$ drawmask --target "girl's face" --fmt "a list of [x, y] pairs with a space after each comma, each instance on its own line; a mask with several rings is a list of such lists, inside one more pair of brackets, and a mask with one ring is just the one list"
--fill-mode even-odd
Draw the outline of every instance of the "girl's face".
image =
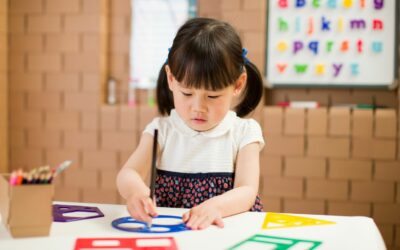
[[176, 111], [189, 127], [197, 131], [206, 131], [212, 129], [220, 123], [232, 106], [233, 98], [239, 96], [245, 85], [247, 77], [247, 73], [243, 73], [236, 82], [236, 83], [222, 90], [214, 91], [203, 89], [198, 89], [185, 87], [185, 85], [177, 81], [170, 71], [170, 70], [167, 64], [166, 70], [169, 87], [173, 94], [174, 104]]

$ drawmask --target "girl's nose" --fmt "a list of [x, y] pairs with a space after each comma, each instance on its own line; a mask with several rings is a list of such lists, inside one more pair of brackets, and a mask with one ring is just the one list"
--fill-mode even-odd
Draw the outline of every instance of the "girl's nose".
[[203, 96], [198, 96], [194, 98], [194, 101], [192, 107], [194, 111], [199, 112], [205, 112], [207, 110], [206, 105], [206, 101]]

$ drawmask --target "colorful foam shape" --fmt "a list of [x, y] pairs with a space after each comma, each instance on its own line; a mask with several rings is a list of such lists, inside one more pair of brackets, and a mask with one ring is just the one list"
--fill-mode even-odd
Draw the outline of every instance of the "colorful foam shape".
[[279, 213], [274, 213], [268, 212], [265, 217], [262, 227], [262, 229], [267, 229], [286, 228], [291, 227], [312, 226], [327, 225], [332, 224], [336, 224], [335, 222], [324, 220], [311, 218], [292, 215]]
[[288, 31], [289, 27], [288, 25], [288, 21], [280, 17], [278, 20], [278, 30], [281, 31]]
[[339, 32], [343, 32], [344, 28], [344, 18], [342, 17], [341, 16], [338, 20], [338, 30]]
[[322, 16], [321, 21], [321, 30], [326, 31], [330, 31], [331, 29], [330, 27], [331, 21], [329, 21], [326, 17]]
[[333, 9], [337, 8], [337, 1], [335, 0], [328, 0], [327, 3], [327, 7]]
[[287, 8], [288, 6], [288, 0], [279, 0], [278, 2], [278, 6], [281, 8]]
[[174, 250], [178, 249], [175, 240], [171, 237], [147, 237], [143, 238], [79, 238], [75, 241], [75, 245], [74, 250], [107, 249], [107, 250], [116, 249], [122, 249], [126, 250], [130, 249], [135, 250]]
[[293, 53], [295, 54], [302, 49], [303, 49], [303, 42], [298, 40], [297, 40], [293, 42]]
[[331, 52], [332, 50], [332, 49], [334, 42], [332, 40], [328, 40], [326, 43], [326, 52]]
[[[190, 230], [182, 221], [182, 216], [164, 215], [159, 215], [153, 218], [153, 223], [151, 227], [147, 227], [147, 223], [133, 219], [132, 217], [123, 217], [113, 220], [111, 224], [113, 228], [123, 231], [130, 232], [139, 233], [152, 234], [173, 233]], [[166, 219], [170, 220], [171, 219], [177, 223], [174, 224], [159, 224], [156, 222], [160, 220]]]
[[359, 75], [359, 64], [357, 63], [353, 63], [349, 66], [351, 66], [351, 74], [357, 76], [355, 75]]
[[375, 0], [373, 1], [374, 7], [377, 11], [378, 10], [382, 9], [384, 6], [384, 0]]
[[316, 74], [319, 75], [323, 75], [325, 72], [325, 65], [323, 64], [316, 64], [315, 69]]
[[284, 41], [280, 41], [277, 45], [277, 49], [279, 52], [283, 52], [287, 50], [288, 46], [288, 44]]
[[347, 8], [351, 8], [352, 6], [352, 0], [343, 0], [343, 7]]
[[363, 51], [363, 40], [359, 39], [358, 39], [356, 43], [357, 51], [360, 53], [364, 52]]
[[295, 30], [296, 32], [300, 32], [301, 26], [301, 22], [300, 17], [297, 16], [295, 19]]
[[295, 64], [294, 67], [296, 73], [305, 73], [307, 71], [308, 65], [306, 64]]
[[314, 30], [314, 22], [313, 17], [309, 17], [308, 28], [307, 34], [309, 35], [313, 34]]
[[[53, 204], [53, 221], [58, 222], [69, 222], [95, 218], [104, 217], [104, 215], [98, 207], [86, 206], [73, 205]], [[86, 216], [72, 216], [76, 213], [80, 213], [78, 212], [86, 213]]]
[[279, 73], [283, 73], [286, 69], [288, 65], [286, 64], [284, 64], [278, 63], [276, 66], [279, 72]]
[[382, 52], [383, 48], [383, 46], [382, 42], [378, 41], [373, 41], [371, 46], [372, 50], [374, 53], [378, 53]]
[[320, 241], [309, 240], [290, 238], [256, 234], [244, 240], [227, 249], [229, 250], [252, 249], [264, 249], [285, 250], [294, 249], [311, 250], [315, 249], [323, 243]]
[[310, 41], [308, 45], [308, 47], [315, 55], [318, 54], [318, 50], [319, 42], [317, 41]]
[[334, 72], [334, 77], [337, 77], [339, 75], [342, 68], [343, 64], [332, 64], [332, 65]]
[[342, 52], [346, 52], [349, 48], [349, 41], [347, 40], [343, 40], [345, 41], [342, 41], [340, 49]]
[[373, 25], [373, 30], [383, 30], [383, 21], [380, 19], [373, 19], [373, 23], [372, 27]]
[[296, 5], [295, 3], [296, 8], [301, 8], [305, 6], [306, 4], [306, 0], [297, 0], [295, 1]]

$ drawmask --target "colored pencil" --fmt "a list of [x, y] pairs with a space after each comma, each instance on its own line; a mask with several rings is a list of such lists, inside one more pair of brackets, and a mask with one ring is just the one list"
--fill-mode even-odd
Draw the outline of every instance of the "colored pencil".
[[15, 185], [21, 185], [23, 180], [23, 173], [22, 169], [19, 169], [17, 172], [17, 176], [16, 178]]
[[67, 160], [63, 162], [58, 165], [57, 167], [53, 168], [54, 174], [53, 178], [54, 177], [58, 175], [66, 169], [72, 164], [72, 161], [71, 160]]
[[[150, 189], [150, 197], [152, 200], [155, 199], [155, 186], [156, 170], [157, 152], [157, 146], [158, 130], [156, 129], [154, 130], [153, 145], [152, 155], [151, 170]], [[148, 223], [147, 226], [149, 228], [151, 227], [151, 223]]]
[[10, 176], [9, 179], [9, 184], [13, 186], [14, 185], [16, 184], [17, 176], [17, 172], [15, 171], [13, 171]]
[[154, 131], [153, 145], [152, 158], [151, 167], [151, 171], [150, 190], [150, 198], [152, 199], [154, 198], [155, 190], [155, 183], [156, 169], [157, 151], [157, 143], [158, 131], [156, 128]]

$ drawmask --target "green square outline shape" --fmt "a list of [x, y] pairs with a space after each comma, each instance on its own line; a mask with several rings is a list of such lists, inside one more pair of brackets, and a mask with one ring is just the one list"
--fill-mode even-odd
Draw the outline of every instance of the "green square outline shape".
[[[276, 246], [275, 250], [287, 250], [299, 243], [304, 242], [311, 243], [314, 245], [311, 247], [307, 249], [309, 250], [313, 250], [317, 248], [318, 246], [322, 244], [322, 242], [320, 241], [306, 240], [301, 239], [287, 238], [274, 236], [258, 234], [256, 234], [244, 240], [229, 248], [227, 249], [230, 250], [236, 250], [240, 249], [240, 247], [249, 242], [254, 242], [263, 244], [267, 243], [276, 245]], [[288, 243], [283, 243], [286, 241]], [[261, 238], [263, 239], [258, 239]]]

